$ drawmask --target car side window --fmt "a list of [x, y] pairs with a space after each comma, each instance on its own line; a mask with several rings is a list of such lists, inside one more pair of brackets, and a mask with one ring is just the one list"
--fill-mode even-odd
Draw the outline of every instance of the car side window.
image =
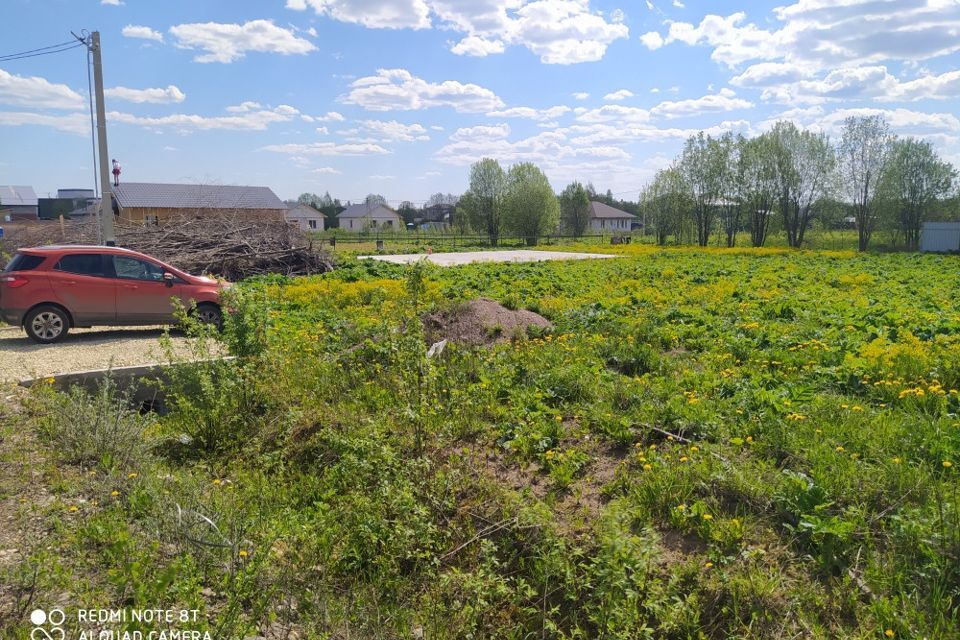
[[123, 256], [113, 255], [113, 264], [117, 278], [155, 281], [159, 281], [163, 279], [164, 268], [152, 263], [137, 259]]
[[101, 254], [71, 254], [62, 256], [54, 268], [56, 270], [74, 274], [101, 277], [105, 276]]

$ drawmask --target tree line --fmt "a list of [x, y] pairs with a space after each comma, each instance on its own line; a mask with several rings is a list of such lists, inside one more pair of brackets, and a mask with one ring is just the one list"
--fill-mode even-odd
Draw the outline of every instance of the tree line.
[[640, 194], [640, 212], [659, 244], [666, 244], [671, 237], [678, 243], [689, 241], [705, 247], [716, 233], [732, 248], [740, 231], [749, 231], [752, 246], [763, 246], [775, 222], [781, 226], [790, 246], [801, 247], [814, 219], [840, 216], [851, 220], [857, 231], [859, 251], [867, 250], [874, 233], [882, 227], [902, 237], [909, 250], [918, 248], [921, 227], [954, 193], [957, 175], [953, 166], [941, 159], [929, 141], [894, 136], [885, 118], [875, 115], [846, 118], [839, 140], [834, 145], [826, 134], [805, 130], [788, 121], [777, 122], [768, 132], [753, 138], [727, 133], [716, 137], [700, 133], [689, 138], [678, 158], [667, 169], [660, 170]]

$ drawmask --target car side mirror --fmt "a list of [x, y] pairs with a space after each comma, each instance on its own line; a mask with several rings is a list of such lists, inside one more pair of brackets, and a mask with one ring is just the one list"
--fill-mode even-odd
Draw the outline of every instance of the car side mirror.
[[175, 280], [175, 276], [171, 273], [165, 272], [162, 277], [162, 278], [165, 283], [167, 287], [172, 287]]

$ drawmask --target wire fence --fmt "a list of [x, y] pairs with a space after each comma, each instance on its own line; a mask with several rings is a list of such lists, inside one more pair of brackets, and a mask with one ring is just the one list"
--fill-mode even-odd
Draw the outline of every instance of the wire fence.
[[[345, 246], [374, 244], [378, 246], [392, 244], [458, 248], [463, 247], [494, 247], [489, 236], [472, 234], [427, 234], [415, 232], [391, 233], [316, 234], [315, 245], [335, 247], [341, 245]], [[537, 237], [533, 243], [529, 242], [527, 237], [517, 236], [501, 236], [497, 238], [496, 247], [507, 247], [530, 246], [534, 243], [538, 246], [577, 243], [587, 243], [602, 244], [610, 242], [617, 244], [625, 244], [635, 241], [631, 234], [626, 233], [613, 236], [609, 234], [585, 234], [580, 236], [568, 235], [546, 235]]]

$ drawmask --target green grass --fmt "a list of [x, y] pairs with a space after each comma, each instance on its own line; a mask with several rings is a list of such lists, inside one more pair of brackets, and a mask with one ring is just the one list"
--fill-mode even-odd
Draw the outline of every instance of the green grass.
[[[204, 611], [204, 628], [228, 638], [292, 628], [302, 637], [607, 638], [955, 637], [960, 631], [960, 501], [956, 463], [960, 465], [960, 272], [950, 257], [766, 250], [668, 249], [634, 245], [603, 248], [623, 255], [612, 261], [412, 268], [346, 260], [338, 272], [308, 279], [266, 278], [239, 288], [223, 341], [242, 358], [229, 364], [203, 364], [174, 381], [170, 414], [144, 423], [106, 401], [102, 409], [122, 421], [124, 438], [139, 428], [153, 446], [132, 456], [83, 457], [87, 466], [51, 447], [43, 481], [57, 497], [40, 514], [51, 530], [36, 557], [23, 559], [6, 584], [22, 585], [32, 563], [45, 562], [38, 597], [69, 592], [72, 605], [149, 606], [160, 602]], [[482, 295], [541, 313], [554, 323], [553, 330], [487, 349], [448, 347], [440, 357], [427, 359], [417, 316], [425, 311]], [[61, 418], [70, 402], [88, 412], [92, 403], [38, 388], [29, 404], [35, 424], [52, 443], [64, 432], [76, 451], [90, 451], [77, 427]]]

